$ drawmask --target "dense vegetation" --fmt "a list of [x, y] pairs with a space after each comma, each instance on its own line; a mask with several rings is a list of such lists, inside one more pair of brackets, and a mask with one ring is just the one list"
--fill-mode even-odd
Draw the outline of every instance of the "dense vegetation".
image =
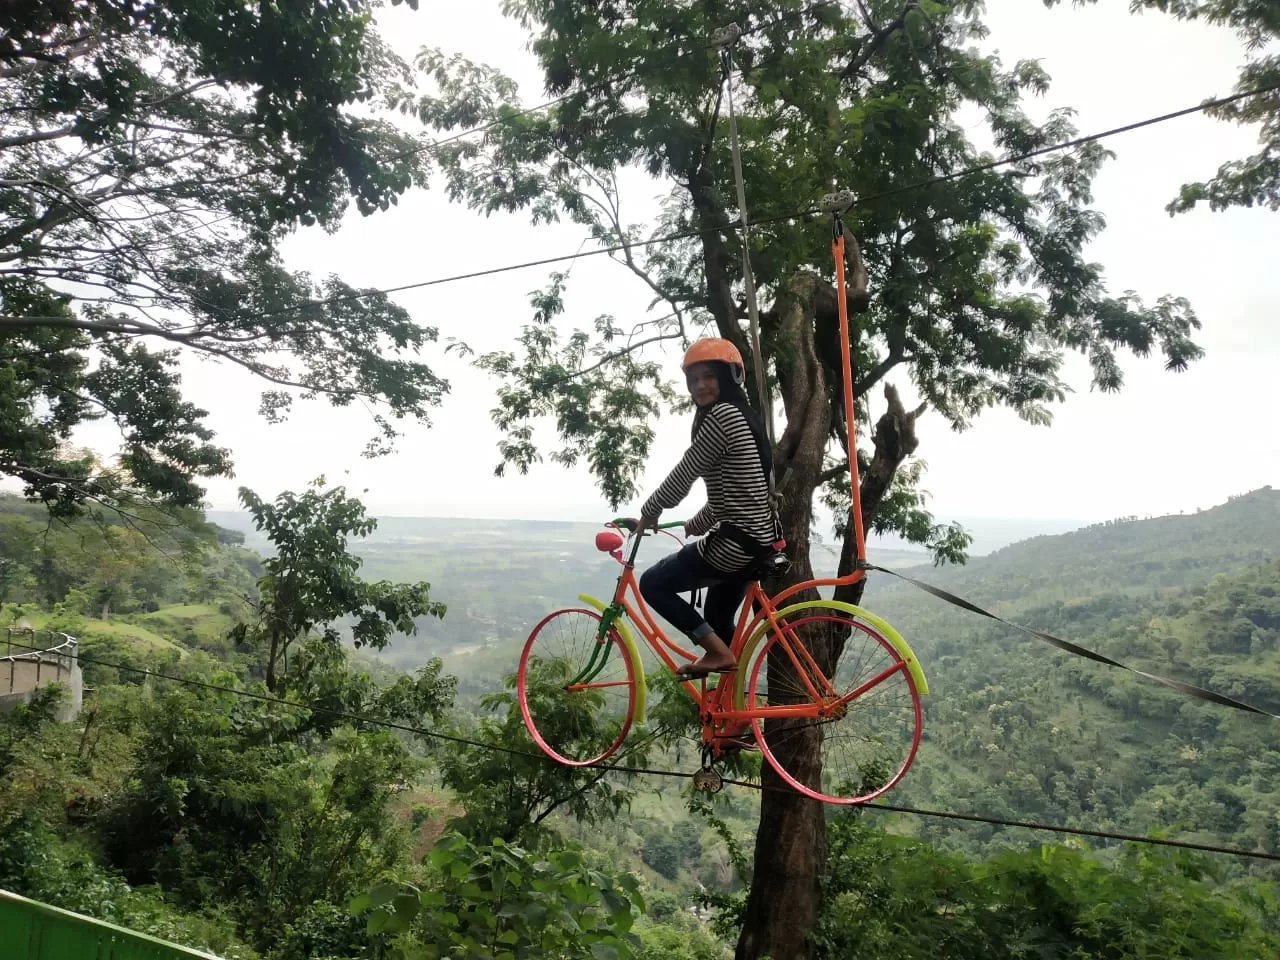
[[[75, 631], [87, 657], [214, 684], [226, 690], [191, 687], [86, 662], [89, 696], [76, 722], [53, 722], [53, 693], [0, 718], [0, 887], [239, 958], [429, 956], [502, 956], [493, 943], [546, 956], [720, 960], [740, 921], [758, 796], [730, 790], [708, 802], [661, 781], [576, 776], [538, 759], [415, 736], [236, 695], [236, 690], [265, 692], [271, 639], [258, 628], [269, 561], [240, 545], [244, 535], [214, 526], [167, 534], [187, 550], [123, 556], [105, 620], [102, 575], [86, 561], [130, 529], [85, 520], [53, 525], [33, 506], [0, 498], [0, 556], [7, 592], [0, 619]], [[1061, 655], [929, 599], [879, 582], [868, 602], [907, 628], [933, 682], [921, 757], [891, 800], [944, 809], [1184, 837], [1280, 853], [1280, 763], [1269, 721], [1187, 701], [1161, 688]], [[1041, 847], [1041, 834], [878, 813], [836, 815], [814, 948], [821, 958], [1016, 957], [1033, 945], [1045, 956], [1255, 957], [1276, 951], [1274, 866], [1073, 841]], [[1194, 516], [1119, 521], [1060, 537], [1037, 538], [931, 577], [979, 601], [1134, 663], [1280, 709], [1278, 493], [1265, 489]], [[510, 695], [478, 676], [461, 699], [436, 659], [411, 676], [316, 629], [296, 639], [277, 686], [282, 698], [530, 751]], [[369, 530], [362, 508], [339, 490], [317, 489], [267, 505], [294, 519], [286, 534], [313, 542], [331, 527]], [[694, 757], [676, 746], [651, 746], [645, 763], [686, 770]], [[493, 660], [512, 665], [511, 640], [496, 641]], [[353, 616], [342, 616], [337, 631], [350, 641]], [[607, 578], [612, 561], [598, 557], [596, 574]], [[345, 534], [329, 543], [348, 557]]]

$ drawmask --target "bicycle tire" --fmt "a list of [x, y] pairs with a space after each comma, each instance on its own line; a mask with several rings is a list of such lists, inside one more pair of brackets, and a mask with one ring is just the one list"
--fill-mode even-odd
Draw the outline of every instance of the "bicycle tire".
[[[820, 699], [826, 716], [807, 718], [752, 718], [750, 723], [757, 742], [769, 765], [786, 784], [805, 796], [830, 804], [849, 805], [869, 802], [898, 784], [912, 763], [919, 748], [922, 723], [917, 667], [908, 658], [910, 651], [898, 636], [890, 637], [854, 606], [825, 601], [782, 610], [775, 617], [791, 642], [800, 640], [818, 648], [838, 638], [843, 648], [831, 681], [835, 692]], [[749, 662], [750, 676], [742, 707], [749, 712], [760, 707], [816, 702], [796, 667], [796, 660], [807, 674], [814, 669], [806, 659], [788, 655], [781, 635], [767, 627], [743, 648], [743, 669]], [[875, 708], [883, 708], [886, 720], [873, 729], [870, 718]]]
[[[638, 682], [642, 672], [617, 629], [611, 626], [603, 642], [599, 639], [600, 613], [583, 608], [566, 608], [547, 615], [534, 627], [522, 651], [517, 674], [517, 697], [525, 727], [537, 746], [550, 757], [563, 765], [581, 767], [601, 762], [613, 754], [623, 743], [634, 719]], [[603, 666], [590, 678], [583, 677], [594, 655], [597, 659], [604, 655]], [[560, 640], [561, 655], [548, 658], [546, 651], [556, 647]], [[563, 642], [567, 636], [577, 649], [569, 650]]]

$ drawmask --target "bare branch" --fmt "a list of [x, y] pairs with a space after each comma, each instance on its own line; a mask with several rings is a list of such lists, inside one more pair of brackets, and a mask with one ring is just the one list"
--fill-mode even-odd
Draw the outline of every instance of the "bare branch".
[[[537, 385], [545, 389], [557, 386], [571, 381], [601, 368], [644, 347], [653, 343], [682, 338], [684, 334], [683, 325], [679, 331], [666, 334], [660, 334], [629, 344], [624, 348], [607, 354], [594, 364], [552, 381]], [[663, 319], [677, 319], [675, 315], [671, 315]]]
[[899, 16], [882, 28], [876, 27], [865, 5], [859, 0], [864, 21], [871, 33], [871, 39], [841, 72], [839, 76], [842, 80], [854, 77], [867, 65], [887, 39], [896, 32], [904, 27], [907, 15], [918, 6], [914, 1], [906, 4]]
[[891, 348], [889, 352], [881, 361], [854, 384], [855, 397], [865, 396], [871, 388], [893, 369], [901, 363], [910, 360], [900, 349]]

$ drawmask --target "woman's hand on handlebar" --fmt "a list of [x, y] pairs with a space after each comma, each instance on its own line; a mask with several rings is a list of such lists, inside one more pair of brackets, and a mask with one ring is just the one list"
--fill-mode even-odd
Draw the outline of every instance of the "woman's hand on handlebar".
[[647, 530], [658, 531], [658, 518], [654, 517], [642, 517], [638, 519], [632, 518], [620, 518], [616, 521], [618, 525], [633, 533], [639, 532], [643, 533]]

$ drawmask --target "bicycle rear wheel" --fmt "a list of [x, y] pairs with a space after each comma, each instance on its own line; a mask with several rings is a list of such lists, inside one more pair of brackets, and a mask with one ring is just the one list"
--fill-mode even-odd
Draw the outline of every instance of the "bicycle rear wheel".
[[517, 676], [517, 696], [524, 722], [533, 740], [548, 755], [564, 765], [584, 766], [603, 761], [618, 749], [631, 727], [636, 703], [637, 669], [617, 630], [611, 627], [602, 641], [599, 636], [602, 616], [589, 609], [564, 609], [548, 615], [532, 630], [521, 655]]
[[[781, 633], [771, 632], [758, 657], [754, 657], [744, 706], [749, 710], [772, 706], [819, 704], [819, 716], [752, 718], [752, 727], [763, 754], [781, 778], [800, 793], [823, 802], [846, 805], [868, 802], [893, 787], [907, 771], [918, 749], [921, 727], [920, 697], [914, 679], [901, 653], [875, 626], [844, 609], [819, 606], [778, 617]], [[795, 650], [797, 643], [804, 643], [812, 659]], [[816, 672], [824, 672], [833, 678], [825, 684]]]

